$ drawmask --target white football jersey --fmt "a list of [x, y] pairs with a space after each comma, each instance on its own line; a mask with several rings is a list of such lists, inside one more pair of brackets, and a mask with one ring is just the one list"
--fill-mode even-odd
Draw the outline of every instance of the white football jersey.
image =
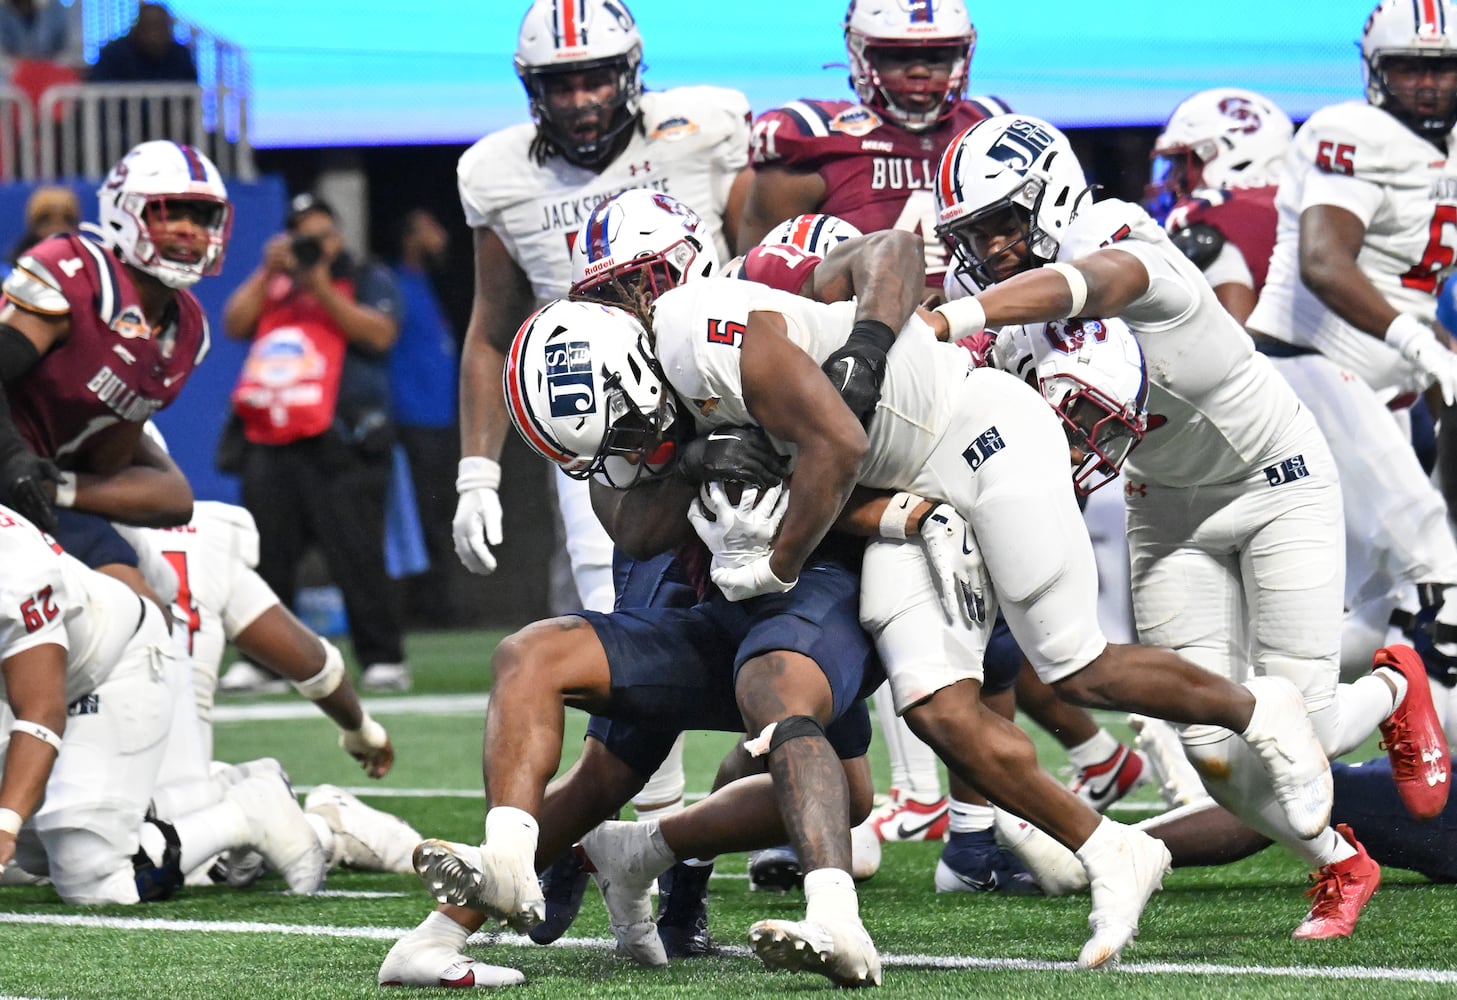
[[[8, 508], [0, 507], [0, 661], [42, 644], [55, 644], [67, 649], [65, 695], [68, 704], [96, 690], [122, 658], [145, 610], [140, 597], [120, 581], [95, 571], [63, 551], [28, 520]], [[0, 676], [0, 699], [4, 694], [4, 681]]]
[[1260, 465], [1299, 411], [1299, 401], [1231, 315], [1222, 308], [1199, 268], [1174, 246], [1162, 228], [1140, 207], [1114, 198], [1087, 207], [1074, 218], [1061, 245], [1059, 258], [1070, 261], [1109, 246], [1131, 254], [1142, 262], [1150, 277], [1146, 292], [1126, 307], [1119, 316], [1135, 333], [1144, 352], [1149, 382], [1149, 433], [1126, 461], [1129, 478], [1178, 487], [1212, 484], [1244, 478]]
[[1301, 128], [1285, 161], [1276, 201], [1279, 219], [1277, 241], [1262, 295], [1246, 325], [1253, 331], [1320, 352], [1348, 371], [1360, 374], [1377, 391], [1423, 389], [1427, 380], [1382, 341], [1355, 328], [1331, 312], [1301, 281], [1299, 271], [1299, 219], [1305, 208], [1330, 204], [1355, 214], [1367, 228], [1357, 262], [1360, 270], [1395, 308], [1431, 322], [1435, 319], [1436, 289], [1452, 267], [1457, 246], [1457, 161], [1401, 124], [1387, 112], [1363, 102], [1350, 102], [1318, 110]]
[[458, 187], [466, 219], [471, 228], [490, 228], [530, 280], [537, 305], [567, 296], [571, 281], [571, 241], [598, 203], [624, 190], [641, 187], [669, 194], [693, 208], [710, 227], [721, 260], [729, 258], [721, 221], [732, 182], [747, 163], [749, 140], [749, 108], [746, 97], [734, 90], [703, 86], [645, 93], [642, 100], [642, 130], [634, 128], [627, 147], [599, 173], [554, 156], [541, 165], [528, 152], [537, 132], [534, 123], [517, 125], [485, 136], [462, 155], [457, 168]]
[[[694, 409], [697, 429], [756, 423], [745, 405], [739, 364], [741, 343], [750, 312], [777, 312], [785, 318], [788, 338], [819, 364], [847, 340], [854, 324], [854, 301], [825, 304], [752, 282], [716, 278], [690, 281], [664, 294], [655, 303], [653, 319], [657, 355], [672, 388]], [[877, 411], [868, 428], [870, 449], [859, 480], [871, 487], [892, 488], [913, 478], [948, 426], [954, 408], [954, 395], [964, 383], [971, 359], [965, 349], [938, 341], [928, 325], [914, 316], [902, 330], [890, 352]], [[793, 446], [776, 440], [777, 448], [794, 456]], [[877, 419], [888, 411], [901, 419]]]
[[253, 583], [259, 552], [259, 535], [251, 514], [242, 507], [215, 501], [195, 502], [192, 520], [183, 527], [144, 530], [152, 546], [178, 576], [178, 590], [171, 609], [177, 627], [187, 629], [186, 650], [195, 663], [194, 679], [198, 701], [209, 703], [226, 642], [278, 601], [271, 591], [259, 595]]

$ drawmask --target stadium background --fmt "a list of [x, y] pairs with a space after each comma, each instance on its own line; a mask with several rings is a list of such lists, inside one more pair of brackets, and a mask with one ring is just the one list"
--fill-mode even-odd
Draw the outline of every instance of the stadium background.
[[[440, 0], [404, 5], [384, 0], [247, 0], [172, 0], [174, 13], [243, 48], [248, 62], [250, 133], [260, 178], [252, 183], [228, 182], [238, 212], [224, 272], [197, 289], [215, 324], [214, 351], [179, 402], [158, 420], [200, 497], [237, 500], [237, 481], [214, 471], [211, 459], [244, 349], [221, 338], [218, 319], [226, 295], [256, 266], [264, 240], [278, 229], [288, 194], [322, 187], [338, 203], [353, 244], [387, 255], [393, 225], [410, 207], [429, 207], [451, 230], [452, 252], [439, 287], [458, 336], [464, 331], [472, 287], [471, 238], [461, 218], [454, 182], [454, 161], [480, 135], [525, 119], [525, 102], [510, 61], [524, 0]], [[1149, 175], [1149, 150], [1162, 120], [1183, 96], [1205, 87], [1237, 84], [1265, 92], [1299, 121], [1321, 105], [1361, 96], [1360, 58], [1355, 43], [1371, 0], [1309, 0], [1276, 6], [1262, 0], [1235, 0], [1196, 9], [1147, 0], [1108, 4], [1047, 0], [1036, 5], [969, 3], [979, 34], [968, 93], [991, 93], [1068, 129], [1087, 171], [1108, 195], [1138, 200]], [[644, 37], [647, 86], [656, 89], [701, 82], [745, 90], [756, 114], [795, 97], [848, 97], [841, 33], [844, 0], [762, 0], [688, 5], [672, 0], [636, 0], [631, 4]], [[547, 610], [550, 531], [538, 499], [546, 487], [547, 468], [512, 438], [503, 495], [507, 521], [501, 571], [489, 580], [457, 576], [476, 624], [518, 625]], [[0, 184], [0, 247], [8, 247], [19, 233], [27, 184]], [[128, 23], [136, 0], [80, 0], [89, 19], [110, 13], [110, 23]], [[88, 215], [94, 214], [94, 181], [74, 181]]]

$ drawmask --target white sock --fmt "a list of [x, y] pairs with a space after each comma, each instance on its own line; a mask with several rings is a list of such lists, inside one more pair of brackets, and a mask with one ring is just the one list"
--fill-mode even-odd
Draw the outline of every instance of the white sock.
[[1085, 769], [1107, 761], [1114, 756], [1120, 745], [1117, 739], [1105, 729], [1100, 728], [1096, 734], [1086, 741], [1068, 749], [1067, 754], [1072, 764], [1079, 769]]
[[[1390, 667], [1384, 666], [1372, 670], [1372, 677], [1381, 678], [1395, 687], [1391, 708], [1386, 717], [1390, 716], [1405, 699], [1409, 686], [1407, 679], [1403, 673]], [[1365, 677], [1358, 680], [1365, 680]]]
[[683, 808], [685, 777], [683, 766], [684, 736], [680, 734], [664, 761], [632, 800], [639, 820], [664, 817]]
[[1356, 855], [1356, 849], [1332, 828], [1328, 827], [1322, 833], [1308, 841], [1304, 842], [1305, 850], [1297, 852], [1310, 863], [1318, 867], [1340, 862]]
[[806, 920], [819, 923], [844, 921], [847, 917], [858, 922], [858, 900], [853, 879], [849, 873], [840, 869], [823, 868], [806, 873], [804, 877], [804, 890], [806, 901]]
[[953, 797], [950, 801], [950, 833], [968, 833], [984, 831], [992, 828], [995, 820], [995, 809], [990, 805], [977, 805], [964, 802]]
[[907, 768], [907, 758], [901, 744], [903, 737], [909, 730], [899, 725], [888, 681], [877, 690], [872, 699], [882, 738], [885, 743], [891, 770], [890, 786], [891, 790], [905, 790], [909, 785], [910, 780]]
[[[188, 872], [219, 852], [251, 844], [251, 825], [243, 811], [229, 799], [216, 804], [180, 817], [173, 821], [181, 846], [181, 869]], [[150, 831], [161, 835], [151, 824], [143, 824], [143, 833]], [[149, 848], [148, 855], [153, 856]]]
[[463, 950], [469, 935], [468, 930], [438, 910], [430, 913], [409, 935], [436, 944], [445, 946], [456, 952]]
[[1116, 849], [1122, 838], [1120, 824], [1105, 816], [1084, 843], [1075, 850], [1077, 858], [1087, 866], [1091, 858], [1095, 859], [1107, 850]]
[[485, 820], [485, 840], [482, 844], [517, 854], [524, 854], [529, 861], [534, 860], [539, 834], [538, 821], [530, 814], [515, 807], [493, 807], [487, 813]]

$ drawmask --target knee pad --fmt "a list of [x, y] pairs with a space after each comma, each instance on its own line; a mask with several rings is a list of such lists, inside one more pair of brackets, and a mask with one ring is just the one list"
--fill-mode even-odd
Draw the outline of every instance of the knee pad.
[[183, 884], [184, 876], [180, 866], [180, 840], [174, 827], [169, 823], [153, 819], [146, 824], [154, 827], [161, 833], [164, 844], [161, 861], [152, 860], [145, 849], [139, 849], [132, 859], [134, 878], [138, 896], [141, 902], [151, 902], [170, 899]]
[[138, 902], [139, 896], [132, 865], [123, 845], [91, 830], [71, 827], [61, 827], [44, 831], [41, 836], [47, 854], [52, 882], [61, 899], [70, 904], [87, 905], [113, 903], [118, 904], [132, 904]]

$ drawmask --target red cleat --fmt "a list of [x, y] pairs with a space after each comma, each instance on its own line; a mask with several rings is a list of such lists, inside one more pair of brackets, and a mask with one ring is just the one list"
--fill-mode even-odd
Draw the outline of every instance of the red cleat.
[[890, 842], [920, 840], [933, 841], [942, 840], [949, 829], [949, 798], [944, 797], [930, 803], [912, 798], [897, 788], [892, 788], [887, 802], [872, 812], [862, 824], [869, 827], [881, 842]]
[[1349, 825], [1341, 824], [1335, 830], [1357, 850], [1357, 854], [1346, 860], [1326, 865], [1310, 876], [1317, 883], [1307, 894], [1315, 898], [1307, 916], [1293, 932], [1292, 937], [1299, 940], [1322, 939], [1350, 936], [1362, 909], [1381, 884], [1381, 869], [1356, 839]]
[[1418, 653], [1410, 646], [1394, 645], [1376, 651], [1373, 667], [1385, 666], [1400, 672], [1407, 679], [1407, 694], [1389, 718], [1381, 724], [1382, 746], [1388, 753], [1398, 793], [1407, 811], [1418, 820], [1429, 820], [1439, 815], [1446, 805], [1450, 788], [1450, 750], [1434, 707], [1424, 664]]
[[1145, 780], [1146, 762], [1142, 753], [1121, 743], [1111, 757], [1097, 764], [1080, 769], [1068, 789], [1099, 813], [1105, 812], [1111, 805], [1124, 797]]

